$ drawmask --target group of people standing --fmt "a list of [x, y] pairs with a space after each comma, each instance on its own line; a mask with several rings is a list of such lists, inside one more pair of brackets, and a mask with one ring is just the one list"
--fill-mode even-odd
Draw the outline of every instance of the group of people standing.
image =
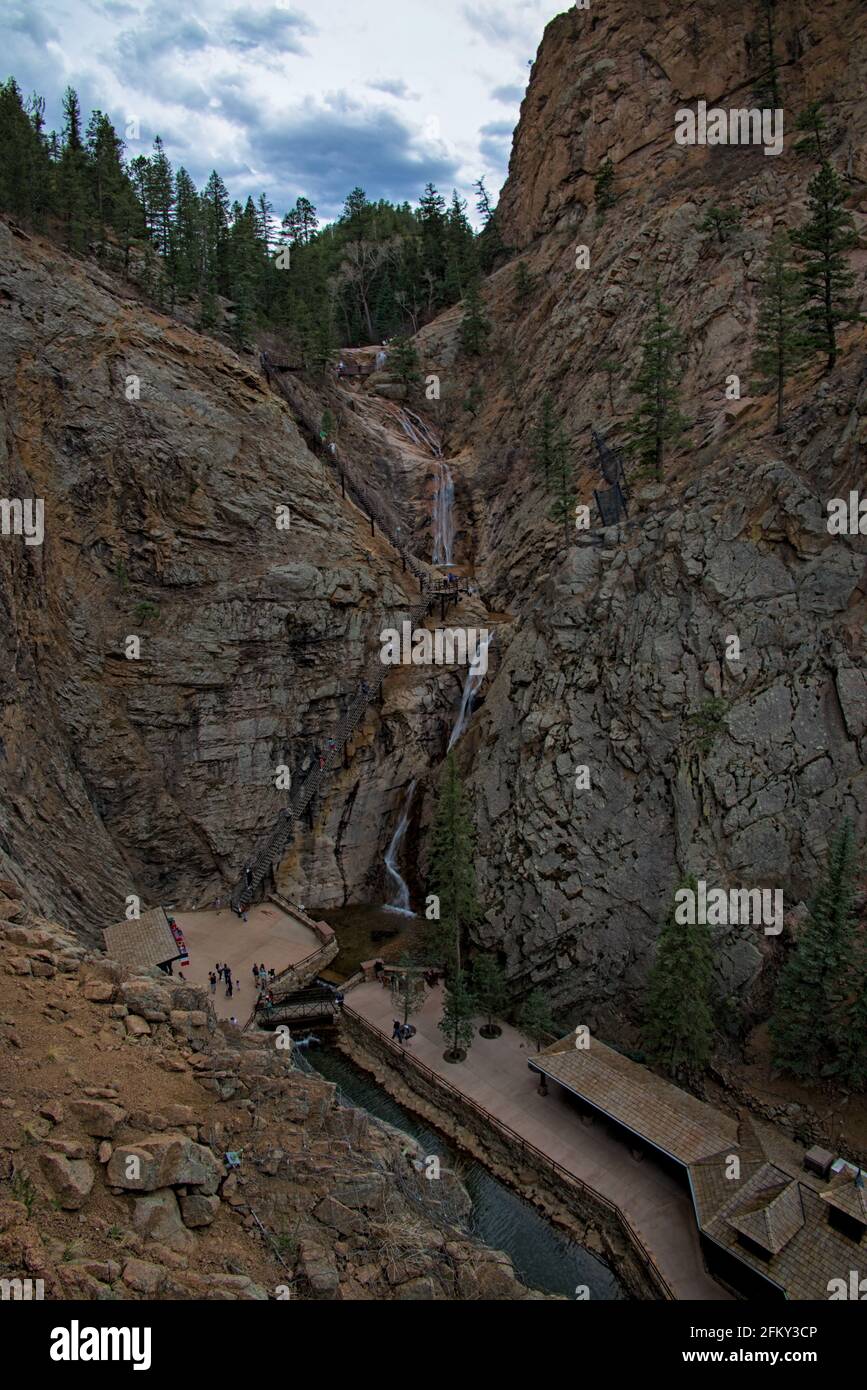
[[209, 973], [210, 994], [215, 995], [218, 981], [224, 982], [225, 987], [225, 997], [230, 998], [240, 989], [240, 985], [233, 980], [231, 969], [227, 963], [217, 962], [214, 970]]
[[263, 963], [258, 965], [254, 963], [251, 969], [256, 987], [261, 992], [267, 990], [270, 984], [276, 977], [276, 973], [273, 968], [267, 969]]

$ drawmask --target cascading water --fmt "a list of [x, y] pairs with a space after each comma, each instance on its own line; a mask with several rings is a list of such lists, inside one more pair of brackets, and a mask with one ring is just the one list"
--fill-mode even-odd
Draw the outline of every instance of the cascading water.
[[411, 805], [416, 783], [414, 778], [410, 783], [404, 798], [398, 823], [386, 852], [384, 861], [386, 870], [393, 887], [393, 900], [385, 905], [386, 910], [409, 916], [414, 916], [410, 903], [409, 889], [397, 866], [397, 860], [401, 845], [408, 826]]
[[486, 655], [494, 634], [486, 632], [479, 635], [479, 648], [477, 663], [469, 667], [463, 691], [459, 712], [449, 740], [447, 751], [451, 749], [463, 732], [472, 706], [472, 702], [487, 669]]
[[433, 563], [451, 565], [453, 561], [454, 525], [454, 485], [450, 469], [444, 461], [438, 459], [437, 466], [438, 486], [434, 501], [433, 520], [434, 543], [433, 548]]

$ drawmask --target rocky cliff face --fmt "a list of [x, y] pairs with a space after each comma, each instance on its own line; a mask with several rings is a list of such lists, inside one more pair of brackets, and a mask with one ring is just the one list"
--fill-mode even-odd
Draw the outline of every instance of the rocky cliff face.
[[[28, 887], [40, 909], [87, 931], [122, 917], [127, 894], [191, 906], [224, 893], [287, 797], [274, 783], [280, 765], [299, 776], [336, 724], [385, 614], [404, 610], [409, 591], [394, 552], [340, 494], [336, 474], [309, 450], [295, 422], [306, 415], [269, 388], [254, 363], [139, 303], [112, 277], [0, 222], [0, 394], [4, 424], [0, 447], [0, 492], [7, 498], [44, 498], [45, 543], [32, 547], [16, 534], [0, 538], [2, 589], [0, 740], [0, 866]], [[385, 757], [361, 828], [340, 839], [347, 801], [356, 792], [371, 751], [361, 753], [324, 808], [316, 891], [318, 901], [342, 902], [378, 864], [403, 772]], [[368, 736], [395, 743], [372, 716]], [[289, 529], [276, 527], [277, 507], [289, 507]], [[312, 429], [323, 402], [307, 400]], [[312, 902], [306, 877], [298, 890]]]
[[[770, 397], [752, 394], [757, 278], [772, 228], [801, 222], [813, 161], [793, 151], [795, 115], [811, 99], [825, 103], [831, 158], [849, 176], [850, 204], [860, 236], [851, 260], [863, 306], [867, 260], [867, 166], [864, 161], [867, 14], [856, 4], [777, 6], [786, 152], [775, 158], [749, 147], [678, 147], [673, 113], [684, 104], [754, 105], [750, 37], [756, 6], [614, 4], [563, 14], [549, 24], [532, 73], [499, 212], [504, 241], [521, 254], [535, 287], [525, 303], [516, 300], [514, 258], [489, 278], [484, 291], [494, 350], [475, 368], [457, 353], [455, 311], [421, 332], [420, 340], [456, 401], [474, 379], [481, 388], [478, 416], [454, 413], [448, 443], [466, 459], [461, 482], [472, 492], [478, 573], [489, 606], [519, 618], [503, 634], [516, 633], [461, 754], [476, 802], [486, 913], [479, 940], [504, 952], [517, 992], [538, 981], [559, 1005], [581, 1007], [586, 1022], [625, 1034], [652, 956], [658, 926], [680, 874], [691, 872], [721, 886], [780, 887], [791, 909], [810, 893], [831, 832], [845, 814], [865, 829], [867, 543], [863, 537], [828, 535], [826, 502], [864, 484], [867, 407], [863, 325], [843, 329], [839, 367], [823, 377], [818, 358], [791, 383], [785, 434], [774, 435]], [[575, 443], [578, 497], [596, 513], [591, 424], [617, 438], [635, 402], [630, 393], [655, 276], [687, 343], [680, 362], [682, 407], [692, 424], [669, 458], [664, 485], [634, 484], [628, 525], [563, 543], [530, 460], [532, 429], [547, 391]], [[718, 987], [735, 1021], [780, 942], [751, 926], [717, 929]], [[711, 201], [739, 209], [742, 227], [723, 243], [698, 226]], [[616, 205], [601, 217], [594, 206], [593, 176], [606, 156], [614, 163]], [[740, 376], [741, 400], [725, 399], [726, 378]], [[590, 269], [575, 269], [578, 245], [589, 248]], [[589, 767], [590, 790], [576, 789], [576, 769]], [[731, 635], [740, 638], [740, 659], [727, 659]]]

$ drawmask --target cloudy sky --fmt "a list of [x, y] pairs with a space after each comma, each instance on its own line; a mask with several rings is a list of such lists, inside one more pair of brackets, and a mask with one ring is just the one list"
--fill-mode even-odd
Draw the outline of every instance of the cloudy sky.
[[193, 7], [176, 0], [1, 0], [2, 76], [14, 75], [25, 93], [36, 90], [46, 97], [48, 125], [61, 127], [59, 99], [67, 83], [77, 88], [86, 117], [94, 106], [108, 112], [122, 135], [130, 120], [139, 120], [140, 140], [127, 140], [127, 156], [149, 152], [154, 135], [160, 133], [172, 162], [184, 165], [200, 187], [214, 166], [223, 176], [234, 198], [267, 191], [279, 217], [300, 193], [312, 198], [323, 220], [340, 212], [346, 192], [360, 184], [370, 196], [415, 202], [426, 181], [433, 180], [448, 197], [453, 186], [474, 205], [471, 185], [482, 173], [492, 194], [499, 192], [507, 170], [511, 138], [533, 58], [546, 22], [567, 5], [553, 0], [300, 0], [211, 0]]

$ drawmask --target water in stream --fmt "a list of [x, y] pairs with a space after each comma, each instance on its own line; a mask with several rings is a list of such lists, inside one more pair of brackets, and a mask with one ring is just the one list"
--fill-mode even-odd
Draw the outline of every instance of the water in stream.
[[491, 1175], [480, 1163], [463, 1153], [395, 1100], [369, 1076], [341, 1054], [326, 1048], [309, 1050], [304, 1056], [323, 1077], [338, 1084], [347, 1101], [408, 1133], [421, 1143], [426, 1153], [439, 1155], [445, 1167], [457, 1167], [472, 1201], [471, 1231], [489, 1247], [505, 1251], [512, 1259], [516, 1273], [525, 1284], [543, 1292], [574, 1298], [577, 1285], [587, 1285], [592, 1299], [623, 1300], [628, 1295], [603, 1260], [557, 1232], [540, 1213]]

